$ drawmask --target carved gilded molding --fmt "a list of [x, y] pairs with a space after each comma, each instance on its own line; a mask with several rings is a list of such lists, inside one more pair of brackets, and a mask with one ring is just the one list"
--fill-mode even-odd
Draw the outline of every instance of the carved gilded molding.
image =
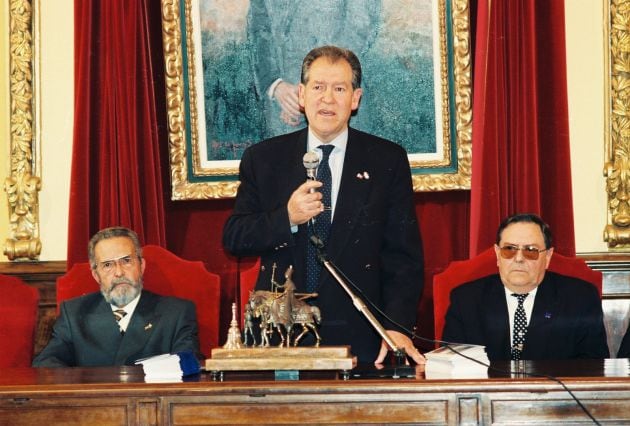
[[630, 137], [630, 0], [610, 0], [608, 14], [608, 37], [607, 42], [608, 64], [607, 81], [608, 103], [606, 110], [609, 136], [606, 140], [604, 174], [606, 181], [606, 190], [608, 198], [607, 224], [604, 231], [604, 241], [608, 242], [608, 247], [621, 249], [630, 247], [630, 169], [629, 165]]
[[[182, 1], [184, 9], [180, 10], [180, 0], [162, 0], [162, 26], [164, 47], [167, 108], [172, 194], [173, 200], [221, 198], [235, 197], [239, 182], [228, 179], [238, 174], [237, 168], [214, 168], [209, 172], [195, 168], [198, 161], [196, 125], [197, 115], [194, 106], [189, 113], [191, 123], [186, 121], [186, 94], [190, 99], [190, 104], [194, 105], [194, 99], [198, 95], [192, 66], [185, 67], [182, 46], [185, 40], [187, 57], [194, 57], [195, 44], [190, 33], [182, 34], [182, 20], [191, 29], [191, 0]], [[442, 89], [442, 117], [450, 117], [449, 104], [450, 96], [455, 98], [455, 124], [443, 119], [444, 140], [449, 140], [452, 132], [456, 132], [457, 173], [413, 174], [413, 186], [415, 191], [438, 191], [456, 189], [470, 189], [472, 149], [471, 137], [472, 129], [472, 80], [471, 73], [469, 0], [453, 0], [450, 4], [451, 10], [449, 23], [452, 28], [452, 39], [440, 38], [440, 53]], [[411, 162], [411, 167], [449, 167], [454, 161], [450, 144], [444, 143], [445, 159], [435, 160], [435, 164]], [[446, 1], [439, 1], [440, 34], [447, 34]], [[453, 84], [450, 88], [448, 72], [449, 61], [447, 45], [450, 41], [452, 46]], [[190, 180], [190, 174], [196, 177], [211, 175], [213, 182], [201, 179]], [[192, 152], [187, 154], [187, 131], [190, 132]], [[193, 159], [190, 165], [189, 157]]]
[[33, 98], [33, 12], [31, 0], [11, 0], [9, 7], [10, 92], [10, 176], [5, 180], [4, 189], [7, 194], [9, 209], [9, 238], [5, 241], [4, 254], [11, 260], [38, 260], [41, 250], [41, 242], [39, 238], [39, 192], [41, 188], [41, 182], [36, 165], [35, 145], [33, 126], [34, 107]]
[[[469, 0], [454, 0], [452, 4], [451, 23], [453, 30], [453, 66], [455, 106], [456, 114], [454, 114], [457, 145], [458, 172], [451, 174], [441, 174], [413, 175], [413, 181], [414, 191], [438, 191], [456, 189], [470, 189], [472, 170], [472, 73], [470, 43], [470, 21]], [[449, 95], [447, 82], [442, 83], [442, 104], [443, 116], [448, 116], [448, 103]], [[446, 71], [448, 58], [447, 51], [445, 46], [446, 40], [441, 40], [441, 68]], [[450, 135], [449, 121], [443, 120], [443, 135]], [[445, 11], [444, 7], [440, 7], [440, 25], [445, 25], [444, 15]], [[442, 79], [447, 79], [448, 75], [443, 72]], [[445, 30], [441, 28], [440, 33], [445, 34]]]
[[[234, 197], [239, 183], [233, 181], [192, 183], [188, 182], [188, 168], [186, 150], [186, 126], [184, 102], [183, 60], [181, 48], [181, 38], [179, 0], [162, 0], [162, 17], [163, 47], [165, 62], [165, 79], [171, 172], [172, 200], [223, 198]], [[186, 2], [187, 7], [190, 7], [190, 2]]]

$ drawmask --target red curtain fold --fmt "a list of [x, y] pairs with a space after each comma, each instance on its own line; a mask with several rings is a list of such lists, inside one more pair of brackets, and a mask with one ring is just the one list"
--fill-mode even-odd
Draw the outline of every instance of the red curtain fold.
[[75, 0], [75, 118], [69, 213], [68, 266], [87, 259], [86, 246], [91, 235], [103, 227], [118, 225], [126, 226], [135, 230], [144, 244], [166, 245], [162, 176], [160, 165], [154, 81], [151, 55], [157, 53], [150, 48], [149, 25], [145, 1], [108, 0], [104, 2]]
[[575, 255], [575, 249], [569, 144], [564, 17], [564, 5], [562, 1], [549, 1], [523, 0], [509, 2], [481, 0], [478, 4], [474, 76], [473, 127], [473, 151], [470, 232], [470, 255], [474, 256], [493, 244], [497, 226], [504, 217], [519, 212], [531, 212], [539, 214], [549, 223], [553, 231], [556, 250], [567, 255]]

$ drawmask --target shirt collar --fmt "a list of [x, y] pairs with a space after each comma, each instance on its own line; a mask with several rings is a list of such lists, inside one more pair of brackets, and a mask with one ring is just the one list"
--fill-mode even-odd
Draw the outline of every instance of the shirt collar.
[[[327, 144], [335, 146], [335, 151], [345, 152], [347, 144], [349, 132], [347, 128], [343, 131], [336, 137]], [[315, 151], [319, 146], [323, 144], [312, 131], [309, 127], [308, 136], [307, 151]]]
[[[528, 292], [528, 297], [524, 300], [534, 300], [537, 292], [538, 286]], [[504, 288], [507, 300], [513, 300], [511, 299], [517, 300], [517, 299], [511, 296], [514, 292], [510, 290], [505, 286], [504, 287]]]

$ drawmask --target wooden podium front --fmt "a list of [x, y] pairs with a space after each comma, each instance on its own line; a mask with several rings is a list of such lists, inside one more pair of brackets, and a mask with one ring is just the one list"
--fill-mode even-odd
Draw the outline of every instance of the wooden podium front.
[[[140, 366], [115, 368], [5, 369], [0, 376], [0, 425], [154, 425], [267, 424], [430, 424], [434, 425], [493, 424], [510, 425], [593, 424], [561, 385], [549, 379], [522, 375], [460, 380], [425, 380], [421, 368], [416, 379], [359, 379], [341, 380], [332, 372], [310, 372], [308, 378], [297, 381], [272, 381], [264, 373], [247, 375], [235, 372], [223, 382], [215, 382], [205, 373], [180, 383], [146, 383]], [[607, 360], [564, 361], [556, 363], [525, 363], [524, 368], [532, 373], [557, 375], [599, 422], [610, 424], [630, 424], [630, 391], [629, 364], [627, 359]], [[497, 368], [506, 368], [506, 364], [492, 364]]]

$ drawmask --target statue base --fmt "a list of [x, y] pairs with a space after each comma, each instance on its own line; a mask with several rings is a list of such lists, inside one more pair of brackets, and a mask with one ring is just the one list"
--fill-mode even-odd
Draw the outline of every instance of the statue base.
[[216, 348], [211, 350], [211, 358], [205, 361], [205, 370], [215, 373], [225, 371], [253, 371], [274, 370], [278, 371], [287, 370], [337, 370], [348, 371], [355, 367], [357, 362], [356, 357], [351, 355], [349, 346], [327, 346], [323, 347], [249, 347], [238, 349], [232, 349]]

